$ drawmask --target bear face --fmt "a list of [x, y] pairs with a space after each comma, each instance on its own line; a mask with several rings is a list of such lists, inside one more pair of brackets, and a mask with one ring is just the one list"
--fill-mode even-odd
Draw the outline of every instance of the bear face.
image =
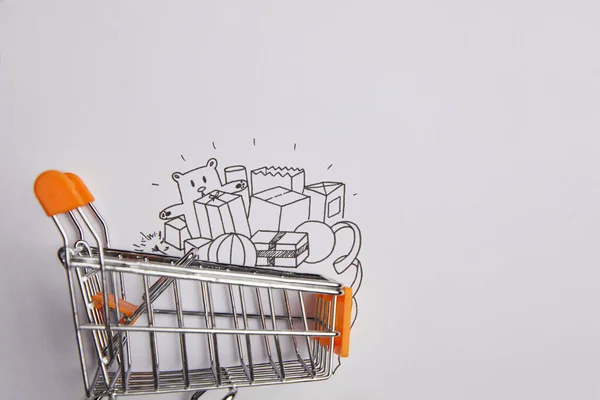
[[217, 190], [229, 193], [236, 193], [246, 189], [248, 185], [246, 180], [236, 180], [223, 185], [220, 176], [217, 171], [217, 159], [211, 158], [206, 165], [189, 171], [184, 173], [176, 172], [172, 174], [172, 178], [177, 184], [181, 199], [181, 203], [175, 204], [166, 208], [159, 213], [159, 219], [166, 220], [180, 216], [184, 216], [189, 231], [192, 238], [199, 237], [198, 224], [188, 222], [196, 220], [194, 201], [213, 191]]
[[174, 172], [172, 175], [173, 180], [177, 183], [180, 195], [183, 203], [191, 202], [214, 190], [221, 189], [223, 185], [217, 170], [217, 161], [215, 158], [211, 158], [206, 165], [189, 171], [184, 173], [178, 172]]

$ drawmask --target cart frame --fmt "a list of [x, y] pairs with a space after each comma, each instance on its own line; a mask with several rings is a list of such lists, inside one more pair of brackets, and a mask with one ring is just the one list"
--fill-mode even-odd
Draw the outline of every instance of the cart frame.
[[[107, 224], [94, 204], [94, 198], [76, 174], [46, 171], [36, 179], [34, 191], [47, 215], [51, 216], [63, 239], [57, 256], [66, 270], [74, 325], [85, 392], [88, 399], [134, 395], [189, 391], [195, 400], [207, 390], [223, 388], [230, 390], [226, 398], [233, 399], [239, 387], [294, 383], [328, 379], [333, 373], [334, 356], [348, 356], [352, 297], [351, 289], [320, 275], [213, 263], [197, 260], [195, 250], [188, 251], [182, 258], [112, 249]], [[181, 365], [177, 369], [161, 367], [159, 336], [177, 337]], [[131, 344], [135, 335], [147, 335], [151, 362], [150, 368], [138, 371]], [[201, 309], [189, 309], [182, 302], [181, 285], [199, 285]], [[237, 362], [230, 366], [222, 366], [219, 342], [225, 337], [235, 338], [233, 352]], [[126, 283], [128, 279], [141, 279], [144, 288], [140, 306], [128, 302]], [[173, 307], [155, 307], [155, 301], [168, 289], [172, 291]], [[209, 354], [199, 354], [189, 349], [190, 340], [205, 339]], [[227, 294], [226, 309], [219, 311], [213, 295], [218, 289]], [[196, 368], [189, 366], [193, 357], [207, 357], [208, 367]], [[189, 321], [193, 318], [204, 322], [191, 328]], [[264, 361], [256, 362], [258, 353], [266, 354]], [[87, 235], [93, 238], [93, 245], [86, 241]], [[171, 323], [163, 323], [166, 317]]]

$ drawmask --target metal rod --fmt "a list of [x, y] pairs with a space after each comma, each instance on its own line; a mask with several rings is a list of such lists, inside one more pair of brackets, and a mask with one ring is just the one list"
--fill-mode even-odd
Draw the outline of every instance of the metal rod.
[[[184, 333], [180, 333], [180, 346], [182, 362], [182, 368], [185, 387], [189, 388], [190, 385], [189, 376], [188, 362], [187, 355], [186, 339]], [[181, 298], [179, 285], [176, 280], [173, 284], [174, 297], [177, 313], [177, 321], [179, 329], [184, 327], [183, 320], [183, 316], [181, 304]]]
[[[117, 254], [106, 259], [105, 265], [108, 270], [129, 273], [142, 274], [152, 276], [195, 280], [223, 284], [229, 284], [278, 289], [296, 290], [306, 292], [340, 295], [343, 291], [341, 285], [327, 281], [319, 281], [315, 279], [302, 279], [298, 278], [286, 280], [285, 276], [277, 278], [270, 276], [257, 275], [251, 272], [232, 270], [228, 272], [227, 267], [199, 268], [203, 265], [196, 260], [190, 265], [194, 268], [175, 267], [170, 263], [161, 263], [154, 261], [143, 261], [138, 258], [117, 258], [120, 253], [112, 252]], [[100, 268], [97, 260], [93, 258], [73, 257], [72, 266], [79, 268], [91, 268], [96, 269]]]
[[71, 267], [70, 264], [70, 259], [69, 242], [67, 234], [56, 215], [55, 214], [52, 218], [63, 239], [63, 241], [65, 252], [65, 266], [67, 273], [69, 293], [71, 300], [71, 306], [73, 314], [73, 320], [80, 358], [81, 369], [85, 388], [88, 393], [90, 389], [89, 384], [89, 380], [86, 367], [86, 362], [80, 328], [77, 306], [75, 298], [75, 293]]
[[81, 208], [77, 208], [78, 213], [81, 217], [94, 238], [98, 245], [98, 256], [101, 273], [103, 289], [105, 320], [106, 334], [107, 332], [109, 346], [108, 346], [110, 358], [111, 361], [114, 357], [114, 353], [112, 343], [112, 336], [110, 322], [110, 310], [108, 300], [108, 291], [109, 293], [108, 280], [106, 274], [106, 266], [105, 264], [103, 247], [99, 236], [93, 227], [86, 215]]
[[[243, 317], [242, 313], [216, 312], [213, 313], [216, 318], [225, 318], [230, 319], [235, 317], [239, 319]], [[178, 311], [167, 309], [154, 309], [154, 314], [159, 314], [176, 315]], [[205, 313], [202, 311], [183, 311], [183, 316], [190, 315], [188, 316], [204, 317]], [[287, 320], [289, 316], [285, 315], [275, 315], [276, 320]], [[259, 319], [262, 317], [258, 314], [247, 314], [247, 318]], [[291, 318], [294, 320], [298, 320], [302, 321], [302, 316], [292, 316]], [[269, 314], [265, 314], [265, 318], [270, 319], [273, 317]], [[307, 318], [307, 321], [313, 321], [316, 319], [311, 317], [312, 318]]]
[[[125, 363], [124, 338], [122, 337], [128, 333], [123, 334], [119, 334], [119, 357], [117, 361], [120, 365], [121, 378], [124, 392], [128, 392], [128, 383], [126, 377], [126, 369], [123, 364]], [[117, 285], [116, 272], [112, 272], [110, 275], [112, 280], [112, 284], [114, 293], [115, 303], [115, 311], [117, 315], [116, 324], [119, 325], [121, 324], [121, 314], [119, 306], [119, 296], [117, 292]]]
[[[336, 332], [317, 331], [313, 330], [309, 331], [296, 331], [292, 332], [288, 330], [257, 330], [247, 329], [243, 330], [214, 328], [190, 328], [152, 327], [140, 327], [128, 325], [126, 326], [122, 325], [113, 327], [113, 330], [118, 331], [141, 332], [172, 333], [216, 334], [229, 334], [233, 335], [240, 334], [248, 335], [271, 336], [278, 335], [283, 336], [314, 337], [334, 337], [340, 335]], [[106, 329], [101, 325], [84, 324], [79, 326], [81, 330], [101, 330]]]
[[[97, 324], [104, 325], [104, 319], [99, 309], [93, 308], [92, 296], [100, 291], [99, 288], [97, 276], [91, 280], [82, 279], [82, 270], [78, 269], [76, 270], [80, 288], [89, 320]], [[109, 385], [107, 368], [102, 350], [106, 344], [107, 339], [105, 330], [100, 331], [93, 331], [92, 334], [98, 359], [101, 364], [104, 379], [107, 386]], [[97, 291], [93, 288], [95, 282], [98, 289]]]
[[[101, 225], [103, 230], [105, 241], [106, 247], [110, 249], [111, 245], [109, 231], [108, 226], [105, 220], [93, 202], [88, 204], [94, 214]], [[125, 338], [120, 338], [120, 346], [123, 347], [123, 341], [127, 342], [126, 348], [126, 352], [127, 368], [124, 368], [124, 375], [130, 370], [131, 366], [131, 351], [128, 340], [127, 333], [125, 333]], [[121, 292], [121, 297], [124, 301], [127, 299], [125, 286], [123, 272], [119, 272], [119, 276]], [[125, 387], [125, 391], [127, 391], [126, 387], [126, 383], [124, 383]], [[121, 362], [125, 362], [122, 358]], [[116, 300], [117, 305], [118, 300]]]
[[[284, 380], [285, 378], [285, 371], [283, 361], [279, 336], [275, 335], [274, 337], [275, 341], [276, 349], [279, 363], [281, 372], [281, 379]], [[275, 311], [273, 296], [273, 293], [271, 287], [268, 290], [268, 296], [271, 312], [273, 329], [277, 331], [277, 325], [275, 317], [274, 319]]]
[[[175, 279], [173, 278], [161, 277], [149, 288], [149, 297], [145, 298], [142, 303], [128, 319], [128, 321], [134, 321], [144, 312], [145, 312], [149, 305], [157, 299], [171, 284]], [[175, 265], [187, 268], [193, 261], [197, 251], [196, 249], [192, 249], [181, 258]]]
[[[267, 327], [262, 300], [259, 287], [254, 289], [256, 289], [257, 301], [258, 306], [261, 317], [262, 327], [264, 331], [264, 337], [265, 346], [267, 354], [269, 361], [278, 377], [281, 378], [281, 376], [274, 363], [272, 356], [271, 348], [268, 335], [265, 334], [267, 331]], [[275, 331], [275, 329], [272, 330]]]
[[[322, 301], [321, 297], [317, 297], [315, 306], [316, 310], [315, 330], [320, 331], [322, 331], [321, 327], [322, 315], [323, 312], [322, 307]], [[311, 352], [313, 353], [313, 357], [317, 360], [318, 360], [318, 349], [319, 339], [315, 338], [313, 338], [312, 347]]]
[[159, 370], [156, 337], [156, 332], [157, 331], [153, 330], [154, 324], [154, 318], [152, 310], [152, 305], [150, 301], [149, 292], [149, 280], [148, 276], [144, 276], [144, 290], [146, 299], [146, 303], [148, 306], [148, 318], [150, 343], [150, 347], [152, 362], [152, 369], [154, 380], [154, 387], [157, 391], [159, 387]]
[[[335, 331], [335, 326], [337, 307], [337, 296], [333, 296], [333, 300], [331, 305], [332, 309], [332, 317], [330, 321], [329, 331]], [[335, 339], [333, 336], [330, 340], [330, 356], [329, 360], [330, 364], [329, 372], [331, 375], [333, 368], [332, 369], [335, 352]], [[346, 301], [352, 301], [351, 298]]]
[[81, 225], [75, 216], [73, 212], [74, 211], [68, 211], [68, 213], [78, 232], [78, 235], [79, 239], [77, 240], [83, 240], [84, 236], [83, 230]]
[[[222, 381], [221, 378], [221, 369], [219, 360], [218, 343], [218, 338], [216, 333], [212, 334], [214, 346], [215, 368], [217, 375], [217, 385], [221, 385]], [[207, 291], [209, 308], [210, 313], [211, 325], [212, 328], [216, 328], [216, 323], [214, 315], [213, 299], [210, 282], [206, 286]]]
[[[207, 287], [207, 282], [201, 282], [201, 290], [203, 306], [205, 311], [205, 323], [207, 327], [203, 333], [212, 333], [214, 330], [211, 323], [209, 316], [210, 309], [208, 307]], [[216, 382], [219, 380], [217, 372], [215, 366], [215, 352], [213, 338], [215, 338], [211, 335], [207, 335], [207, 340], [209, 348], [209, 353], [211, 368]]]
[[[250, 372], [250, 382], [254, 382], [255, 378], [254, 377], [254, 369], [252, 355], [251, 343], [251, 339], [249, 335], [245, 335], [246, 339], [246, 344], [248, 355], [248, 361]], [[246, 309], [245, 297], [243, 287], [239, 286], [240, 299], [243, 317], [244, 325], [244, 329], [247, 330], [249, 329], [248, 316]]]
[[[239, 323], [238, 319], [235, 299], [232, 286], [227, 284], [229, 294], [230, 302], [232, 310], [232, 314], [234, 315], [233, 320], [235, 329], [238, 330], [239, 328]], [[249, 372], [247, 369], [244, 359], [241, 338], [239, 334], [236, 337], [236, 342], [238, 351], [238, 355], [241, 365], [248, 377], [250, 380]], [[214, 312], [213, 315], [214, 317]]]
[[106, 247], [109, 248], [111, 247], [109, 235], [108, 228], [107, 224], [104, 219], [101, 215], [96, 207], [93, 203], [89, 203], [89, 205], [93, 212], [96, 216], [100, 223], [103, 228], [106, 243]]
[[[175, 281], [175, 279], [163, 277], [158, 280], [149, 288], [150, 296], [150, 303], [145, 295], [143, 296], [142, 303], [129, 317], [124, 317], [128, 325], [132, 323], [144, 312], [148, 311], [148, 304], [152, 303], [167, 289], [169, 285]], [[192, 249], [181, 258], [174, 264], [186, 267], [188, 267], [194, 259], [197, 249]], [[114, 342], [117, 342], [117, 334], [112, 339], [115, 352], [118, 345]], [[130, 349], [128, 344], [128, 365], [131, 366], [130, 355]], [[118, 298], [115, 302], [118, 307]], [[147, 278], [149, 275], [143, 275]]]
[[[308, 325], [306, 310], [303, 298], [302, 292], [298, 292], [299, 300], [300, 303], [302, 316], [303, 320], [304, 330], [307, 331], [309, 330]], [[313, 355], [311, 354], [310, 343], [310, 338], [306, 336], [305, 341], [306, 339], [307, 353], [308, 355], [310, 360], [312, 372], [312, 376], [314, 377], [315, 373], [315, 365]]]
[[69, 292], [71, 299], [71, 303], [73, 314], [73, 320], [75, 328], [81, 365], [81, 368], [85, 387], [87, 392], [89, 389], [89, 379], [86, 366], [87, 365], [86, 358], [84, 353], [82, 337], [80, 327], [78, 312], [76, 303], [75, 298], [75, 293], [73, 279], [73, 272], [71, 268], [67, 268], [68, 282]]
[[[287, 312], [288, 318], [288, 325], [291, 331], [294, 331], [294, 325], [293, 320], [291, 316], [292, 315], [291, 308], [287, 289], [283, 291], [284, 296], [285, 308]], [[295, 351], [297, 358], [311, 376], [314, 376], [313, 372], [310, 370], [302, 358], [298, 345], [296, 336], [292, 336], [292, 340]]]

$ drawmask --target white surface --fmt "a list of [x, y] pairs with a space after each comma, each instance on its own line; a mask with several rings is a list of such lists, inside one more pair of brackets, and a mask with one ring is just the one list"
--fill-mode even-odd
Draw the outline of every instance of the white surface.
[[[169, 183], [171, 172], [185, 168], [179, 154], [199, 164], [216, 155], [224, 163], [259, 159], [266, 164], [310, 164], [314, 178], [334, 175], [360, 193], [347, 204], [348, 215], [363, 228], [365, 243], [361, 256], [365, 269], [360, 318], [353, 332], [352, 356], [330, 382], [243, 390], [239, 399], [401, 398], [406, 399], [594, 399], [600, 397], [600, 299], [597, 242], [600, 220], [599, 137], [600, 75], [598, 3], [594, 1], [309, 1], [127, 1], [113, 2], [5, 0], [0, 4], [0, 168], [2, 179], [0, 245], [2, 254], [0, 384], [4, 399], [76, 399], [83, 398], [64, 274], [55, 257], [59, 236], [34, 199], [31, 185], [39, 172], [51, 168], [76, 171], [86, 178], [113, 229], [115, 245], [130, 246], [141, 229], [153, 229], [147, 218], [177, 196]], [[207, 399], [217, 399], [223, 393], [209, 393]], [[149, 183], [161, 182], [159, 191]]]

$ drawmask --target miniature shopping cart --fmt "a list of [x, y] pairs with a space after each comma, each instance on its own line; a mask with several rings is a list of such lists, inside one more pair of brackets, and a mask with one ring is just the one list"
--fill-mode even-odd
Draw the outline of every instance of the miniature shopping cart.
[[77, 343], [87, 399], [114, 398], [118, 396], [190, 391], [194, 400], [209, 389], [228, 388], [226, 398], [232, 399], [240, 387], [324, 380], [332, 376], [338, 356], [348, 357], [352, 301], [351, 289], [319, 275], [296, 273], [212, 263], [198, 260], [193, 249], [181, 258], [111, 249], [107, 225], [93, 202], [94, 198], [77, 175], [47, 170], [36, 179], [34, 191], [47, 215], [52, 217], [63, 239], [58, 255], [66, 270]]

